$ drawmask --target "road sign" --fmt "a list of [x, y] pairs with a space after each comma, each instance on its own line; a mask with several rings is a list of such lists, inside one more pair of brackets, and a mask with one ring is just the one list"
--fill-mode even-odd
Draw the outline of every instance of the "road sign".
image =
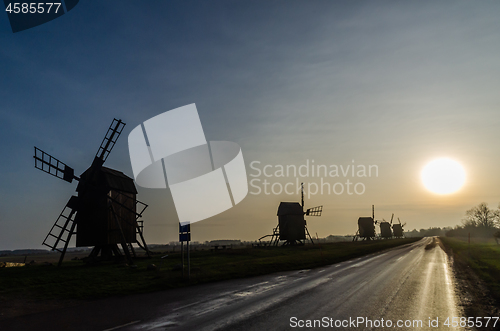
[[182, 225], [179, 222], [179, 241], [181, 242], [185, 242], [185, 241], [189, 242], [191, 240], [190, 231], [190, 224]]
[[191, 239], [191, 234], [189, 233], [180, 233], [179, 236], [179, 241], [182, 242], [189, 242]]

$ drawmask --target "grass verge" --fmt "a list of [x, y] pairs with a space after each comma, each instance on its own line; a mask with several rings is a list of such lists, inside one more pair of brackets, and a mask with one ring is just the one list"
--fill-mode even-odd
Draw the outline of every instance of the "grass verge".
[[480, 277], [489, 289], [496, 300], [500, 300], [500, 245], [489, 243], [471, 243], [470, 245], [465, 241], [453, 238], [443, 237], [445, 238], [440, 238], [444, 245], [453, 251], [453, 256], [456, 261], [464, 263], [469, 266], [476, 275]]
[[[166, 253], [158, 253], [150, 259], [135, 259], [136, 268], [131, 268], [124, 264], [110, 263], [103, 263], [96, 265], [86, 265], [79, 261], [67, 261], [59, 268], [54, 266], [38, 265], [0, 269], [0, 297], [7, 299], [21, 296], [39, 299], [93, 299], [128, 294], [149, 292], [190, 285], [234, 278], [239, 278], [266, 274], [281, 271], [307, 269], [336, 263], [416, 241], [421, 238], [336, 243], [295, 247], [274, 247], [233, 249], [218, 251], [203, 251], [191, 252], [191, 280], [182, 279], [182, 272], [179, 265], [181, 261], [180, 253], [173, 253], [163, 259], [159, 258]], [[147, 267], [154, 263], [156, 268]]]

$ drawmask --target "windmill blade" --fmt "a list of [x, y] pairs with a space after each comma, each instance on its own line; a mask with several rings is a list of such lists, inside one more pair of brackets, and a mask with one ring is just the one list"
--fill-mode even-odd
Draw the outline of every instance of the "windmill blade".
[[311, 208], [307, 209], [307, 210], [305, 214], [308, 216], [321, 216], [322, 212], [322, 210], [323, 206], [318, 206]]
[[408, 223], [404, 223], [403, 225], [402, 223], [402, 229], [406, 224]]
[[96, 155], [96, 159], [99, 159], [101, 162], [101, 164], [105, 162], [121, 133], [125, 125], [126, 124], [120, 120], [114, 119], [113, 120], [100, 146]]
[[74, 175], [74, 169], [68, 166], [64, 163], [56, 158], [41, 150], [35, 146], [34, 149], [34, 153], [35, 167], [47, 173], [71, 183], [73, 179], [79, 180], [79, 178]]
[[394, 212], [391, 217], [390, 225], [391, 224], [393, 223]]

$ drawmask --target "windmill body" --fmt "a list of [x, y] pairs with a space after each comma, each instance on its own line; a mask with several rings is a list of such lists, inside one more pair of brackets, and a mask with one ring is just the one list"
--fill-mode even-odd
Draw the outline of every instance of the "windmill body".
[[279, 239], [290, 243], [301, 242], [302, 240], [306, 240], [306, 222], [304, 218], [304, 214], [302, 206], [297, 202], [281, 202], [278, 208], [277, 216], [278, 216], [279, 235], [280, 235]]
[[[80, 202], [80, 207], [76, 216], [76, 221], [78, 225], [76, 235], [76, 247], [83, 247], [116, 244], [120, 244], [122, 240], [120, 230], [113, 214], [117, 214], [126, 243], [136, 243], [136, 230], [134, 225], [136, 216], [136, 208], [135, 204], [137, 191], [134, 184], [133, 179], [120, 172], [106, 167], [102, 167], [93, 173], [92, 182], [85, 185], [79, 184], [77, 188]], [[92, 170], [90, 168], [81, 175], [83, 181]]]
[[358, 239], [367, 240], [372, 240], [376, 239], [375, 223], [376, 224], [377, 223], [375, 220], [375, 212], [374, 205], [372, 205], [372, 217], [359, 217], [358, 220], [358, 229], [356, 233], [353, 238], [353, 241], [357, 241]]
[[383, 221], [379, 223], [380, 229], [380, 237], [385, 239], [389, 239], [393, 237], [393, 233], [391, 229], [391, 226], [393, 221], [394, 213], [393, 213], [391, 217], [391, 219], [390, 223], [383, 220]]
[[359, 217], [358, 220], [358, 231], [357, 235], [358, 237], [363, 239], [364, 240], [370, 240], [375, 239], [376, 234], [375, 231], [375, 226], [374, 219], [371, 217]]
[[398, 219], [398, 223], [393, 224], [393, 229], [394, 237], [399, 238], [404, 238], [404, 226], [406, 223], [405, 224], [401, 224], [401, 222], [399, 218]]
[[393, 235], [392, 232], [390, 223], [385, 221], [383, 221], [379, 223], [381, 234], [380, 232], [380, 237], [383, 238], [387, 239], [392, 238]]

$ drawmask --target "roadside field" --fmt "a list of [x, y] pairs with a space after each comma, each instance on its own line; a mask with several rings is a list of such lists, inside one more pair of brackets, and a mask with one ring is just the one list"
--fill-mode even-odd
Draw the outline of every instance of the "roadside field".
[[201, 283], [266, 274], [281, 271], [307, 269], [335, 263], [416, 241], [421, 238], [331, 243], [291, 247], [276, 247], [231, 249], [212, 251], [201, 251], [191, 252], [191, 280], [182, 277], [181, 256], [179, 252], [174, 253], [156, 252], [152, 258], [135, 258], [135, 267], [122, 263], [103, 262], [95, 265], [87, 265], [80, 261], [66, 261], [60, 268], [42, 263], [20, 267], [0, 268], [0, 297], [5, 300], [18, 297], [26, 297], [44, 300], [51, 299], [92, 299], [113, 296], [155, 291]]

